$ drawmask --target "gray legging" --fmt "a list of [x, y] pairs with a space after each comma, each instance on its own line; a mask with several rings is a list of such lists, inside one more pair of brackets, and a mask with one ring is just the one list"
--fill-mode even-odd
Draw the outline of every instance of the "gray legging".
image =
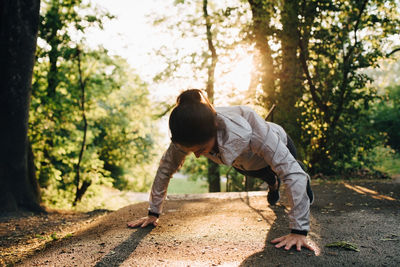
[[[263, 180], [269, 185], [271, 186], [275, 185], [276, 181], [276, 176], [275, 172], [273, 172], [270, 166], [268, 166], [264, 168], [259, 170], [252, 170], [248, 171], [246, 170], [242, 170], [235, 168], [238, 172], [246, 176], [248, 176], [262, 179]], [[287, 147], [294, 158], [297, 159], [297, 150], [294, 144], [292, 139], [288, 136], [287, 137]], [[299, 165], [303, 168], [301, 164]]]

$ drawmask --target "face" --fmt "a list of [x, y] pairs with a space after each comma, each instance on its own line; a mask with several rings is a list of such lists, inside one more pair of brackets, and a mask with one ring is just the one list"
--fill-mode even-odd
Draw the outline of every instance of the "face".
[[213, 148], [214, 147], [216, 138], [214, 137], [207, 142], [203, 144], [189, 147], [179, 145], [179, 147], [183, 150], [188, 153], [193, 152], [196, 157], [197, 158], [198, 158], [202, 155], [204, 155], [210, 152]]

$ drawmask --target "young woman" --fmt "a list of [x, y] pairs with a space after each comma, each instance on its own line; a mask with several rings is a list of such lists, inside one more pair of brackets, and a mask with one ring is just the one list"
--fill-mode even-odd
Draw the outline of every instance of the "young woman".
[[150, 206], [147, 217], [128, 223], [128, 227], [145, 227], [150, 224], [157, 225], [159, 216], [162, 211], [162, 205], [165, 198], [170, 178], [182, 165], [186, 156], [192, 152], [197, 157], [204, 156], [219, 164], [232, 166], [241, 173], [253, 177], [261, 178], [269, 184], [269, 190], [267, 198], [270, 205], [275, 205], [279, 198], [280, 177], [287, 186], [291, 209], [289, 213], [290, 227], [291, 231], [289, 234], [271, 241], [277, 248], [284, 247], [288, 250], [295, 245], [298, 251], [303, 247], [314, 250], [308, 243], [306, 237], [309, 230], [309, 221], [310, 205], [313, 201], [313, 194], [310, 187], [309, 178], [296, 159], [296, 149], [292, 141], [282, 128], [278, 125], [264, 120], [248, 107], [241, 106], [214, 108], [200, 90], [192, 89], [180, 94], [177, 99], [177, 104], [169, 117], [169, 126], [171, 133], [171, 143], [161, 160], [153, 183], [149, 202]]

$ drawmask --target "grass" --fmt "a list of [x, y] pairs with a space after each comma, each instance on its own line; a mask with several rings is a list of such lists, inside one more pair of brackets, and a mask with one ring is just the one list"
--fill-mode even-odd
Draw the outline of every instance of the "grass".
[[198, 179], [195, 181], [179, 178], [172, 178], [170, 181], [168, 188], [168, 194], [190, 194], [207, 193], [208, 191], [208, 184], [205, 180]]
[[374, 153], [373, 159], [375, 163], [375, 168], [378, 170], [388, 174], [392, 176], [393, 175], [400, 174], [400, 155], [393, 150], [389, 148], [385, 147], [378, 147], [374, 149]]
[[[208, 184], [205, 180], [199, 179], [195, 181], [190, 180], [185, 178], [172, 178], [170, 181], [168, 188], [168, 194], [191, 194], [208, 193]], [[221, 191], [225, 191], [225, 183], [221, 182]]]

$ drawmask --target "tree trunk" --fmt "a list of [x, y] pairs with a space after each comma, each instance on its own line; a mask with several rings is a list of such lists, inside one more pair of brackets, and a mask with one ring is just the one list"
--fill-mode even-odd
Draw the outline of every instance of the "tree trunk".
[[86, 145], [87, 130], [88, 126], [85, 110], [85, 104], [86, 100], [85, 96], [86, 82], [83, 78], [81, 62], [81, 52], [79, 48], [77, 48], [78, 74], [79, 72], [79, 86], [81, 90], [81, 99], [77, 102], [80, 103], [80, 108], [82, 112], [82, 120], [84, 124], [83, 134], [83, 138], [79, 155], [78, 162], [76, 168], [76, 175], [75, 179], [76, 191], [75, 198], [73, 204], [74, 207], [80, 201], [90, 185], [91, 185], [91, 181], [83, 181], [82, 186], [80, 186], [80, 169], [82, 160]]
[[296, 104], [302, 95], [302, 74], [298, 56], [298, 33], [299, 23], [298, 19], [299, 9], [299, 1], [295, 0], [283, 0], [282, 3], [281, 15], [282, 31], [280, 36], [282, 55], [282, 68], [280, 74], [280, 92], [278, 98], [278, 102], [277, 106], [280, 112], [277, 112], [275, 119], [278, 124], [282, 125], [295, 142], [296, 143], [300, 143], [301, 127], [298, 121], [299, 113], [300, 113], [296, 107]]
[[[203, 0], [203, 14], [205, 19], [206, 25], [206, 30], [208, 45], [208, 47], [211, 53], [211, 64], [208, 68], [208, 78], [206, 90], [210, 102], [213, 103], [214, 99], [214, 84], [215, 68], [218, 60], [216, 50], [213, 41], [211, 29], [211, 23], [209, 15], [207, 10], [208, 2], [207, 0]], [[219, 165], [212, 161], [208, 159], [208, 172], [209, 192], [221, 192], [220, 183], [220, 176]]]
[[0, 211], [14, 211], [23, 208], [33, 211], [42, 211], [39, 202], [39, 193], [37, 189], [37, 181], [34, 174], [32, 159], [29, 155], [29, 146], [27, 133], [33, 69], [39, 19], [40, 0], [1, 0], [0, 5], [0, 82], [1, 86], [0, 95], [0, 123], [1, 127], [0, 136]]
[[254, 58], [256, 67], [257, 67], [259, 79], [263, 90], [262, 104], [269, 108], [276, 102], [275, 89], [275, 75], [274, 64], [272, 56], [272, 52], [269, 44], [268, 43], [269, 36], [272, 36], [272, 29], [269, 27], [271, 18], [270, 13], [270, 4], [262, 0], [248, 0], [251, 8], [253, 24], [252, 28], [253, 30], [253, 37], [258, 54]]

